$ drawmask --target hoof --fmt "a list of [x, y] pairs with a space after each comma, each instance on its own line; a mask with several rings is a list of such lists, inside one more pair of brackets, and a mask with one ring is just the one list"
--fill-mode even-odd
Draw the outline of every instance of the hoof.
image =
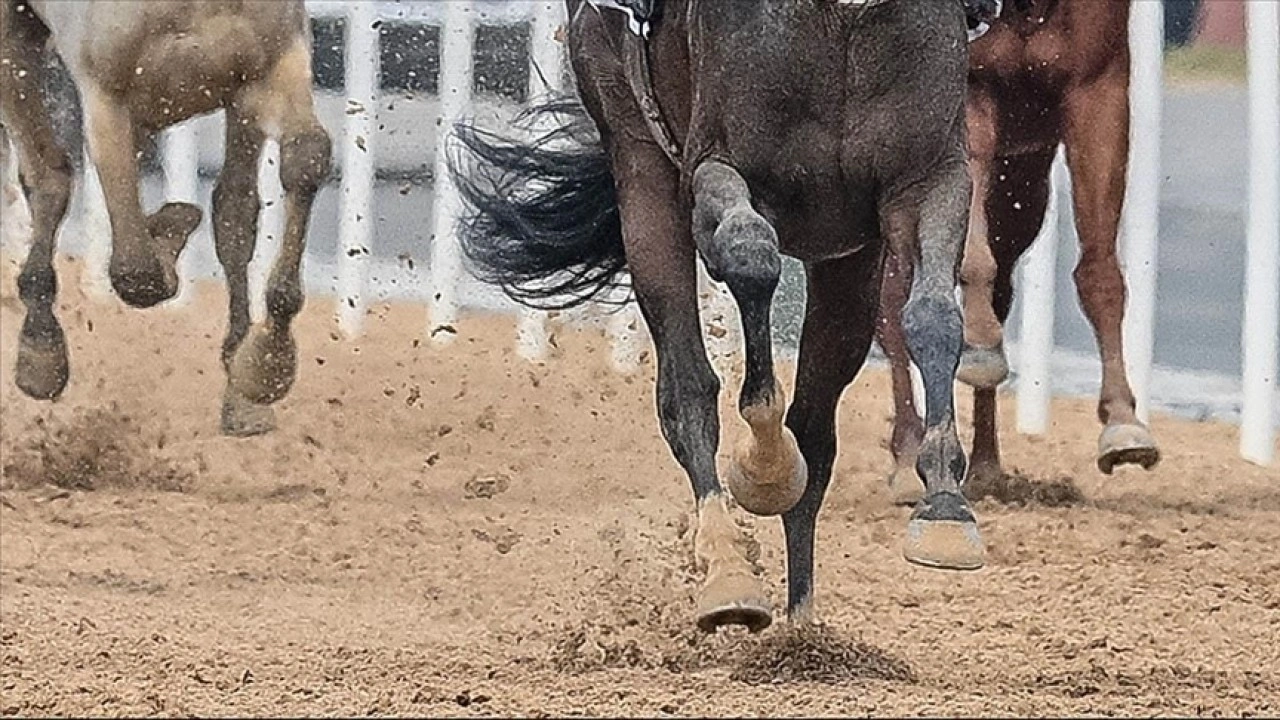
[[250, 437], [269, 433], [275, 429], [275, 411], [271, 406], [255, 403], [239, 395], [230, 386], [224, 394], [221, 416], [221, 430], [224, 435], [231, 437]]
[[50, 340], [32, 340], [23, 334], [20, 339], [15, 368], [15, 382], [23, 393], [36, 400], [53, 400], [61, 395], [69, 381], [69, 358], [64, 337], [59, 327], [54, 338]]
[[1160, 452], [1152, 435], [1146, 427], [1140, 424], [1115, 424], [1106, 426], [1100, 435], [1097, 465], [1102, 473], [1110, 475], [1116, 466], [1128, 464], [1136, 464], [1148, 470], [1155, 466], [1160, 460]]
[[296, 345], [288, 331], [273, 332], [262, 325], [255, 325], [233, 355], [229, 371], [229, 381], [236, 392], [252, 402], [264, 405], [272, 404], [285, 396], [291, 388], [296, 375]]
[[790, 429], [783, 427], [782, 432], [784, 450], [771, 458], [762, 458], [753, 451], [755, 441], [751, 438], [746, 439], [746, 449], [739, 449], [726, 471], [725, 486], [741, 508], [757, 516], [771, 516], [784, 514], [798, 503], [807, 486], [808, 468]]
[[926, 488], [913, 465], [905, 463], [899, 465], [887, 479], [892, 504], [902, 506], [914, 506], [926, 496]]
[[194, 204], [182, 202], [168, 202], [147, 218], [148, 231], [154, 241], [163, 249], [171, 253], [176, 258], [185, 246], [190, 236], [202, 222], [203, 211]]
[[722, 626], [737, 625], [745, 626], [750, 632], [755, 633], [767, 628], [773, 621], [771, 605], [765, 597], [757, 580], [752, 576], [745, 574], [736, 574], [708, 582], [699, 599], [696, 621], [697, 627], [704, 632], [712, 633]]
[[913, 513], [909, 522], [903, 551], [905, 559], [914, 564], [935, 569], [976, 570], [984, 566], [985, 550], [974, 516], [961, 495], [949, 492], [940, 492], [924, 499]]
[[983, 389], [995, 388], [1009, 376], [1009, 366], [1002, 346], [991, 348], [979, 348], [966, 346], [962, 352], [960, 364], [957, 370], [956, 379], [974, 388]]
[[972, 501], [992, 495], [997, 487], [1004, 481], [1004, 472], [999, 463], [979, 463], [971, 466], [965, 483], [962, 488], [962, 492], [967, 500]]

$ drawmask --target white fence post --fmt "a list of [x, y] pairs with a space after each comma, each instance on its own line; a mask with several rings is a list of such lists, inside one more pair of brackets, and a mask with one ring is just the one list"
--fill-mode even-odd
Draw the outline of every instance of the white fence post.
[[1244, 316], [1242, 322], [1242, 398], [1240, 453], [1248, 461], [1268, 466], [1275, 459], [1273, 415], [1277, 392], [1277, 323], [1280, 314], [1280, 166], [1280, 5], [1270, 0], [1247, 2], [1250, 159]]
[[[538, 2], [530, 18], [530, 65], [528, 97], [532, 103], [542, 94], [560, 92], [562, 88], [563, 48], [556, 35], [564, 19], [563, 4], [558, 2]], [[546, 316], [543, 312], [522, 307], [519, 312], [517, 331], [517, 353], [523, 358], [533, 361], [544, 359], [548, 351], [549, 340], [546, 324]]]
[[[163, 134], [162, 157], [164, 180], [164, 193], [166, 201], [198, 204], [199, 178], [198, 174], [199, 156], [194, 123], [186, 122], [170, 128]], [[179, 293], [170, 303], [176, 306], [184, 306], [190, 303], [194, 294], [194, 282], [197, 272], [194, 248], [188, 247], [183, 253], [179, 262], [178, 271], [180, 287]]]
[[83, 153], [81, 193], [81, 217], [80, 230], [85, 240], [83, 285], [87, 295], [103, 301], [113, 293], [109, 275], [112, 234], [105, 198], [97, 171], [86, 143]]
[[19, 182], [18, 160], [16, 146], [11, 146], [8, 138], [0, 134], [0, 206], [0, 246], [12, 253], [20, 260], [26, 257], [31, 237], [31, 221], [30, 210]]
[[1128, 373], [1137, 403], [1137, 415], [1144, 423], [1149, 419], [1150, 381], [1153, 360], [1161, 163], [1160, 159], [1163, 87], [1164, 14], [1162, 0], [1133, 0], [1130, 25], [1131, 81], [1130, 93], [1131, 119], [1128, 183], [1123, 220], [1123, 253], [1128, 299], [1124, 320], [1124, 347]]
[[1019, 270], [1022, 299], [1018, 361], [1016, 426], [1019, 433], [1041, 435], [1048, 431], [1052, 395], [1051, 368], [1054, 345], [1054, 329], [1056, 290], [1056, 269], [1060, 236], [1059, 227], [1061, 197], [1069, 180], [1064, 155], [1060, 146], [1052, 167], [1048, 202], [1042, 227], [1038, 236], [1023, 258]]
[[283, 234], [285, 226], [284, 191], [279, 175], [280, 147], [277, 140], [269, 139], [263, 145], [258, 167], [257, 181], [262, 203], [259, 228], [255, 250], [248, 269], [248, 288], [252, 318], [257, 322], [266, 318], [266, 291], [271, 270], [283, 244]]
[[439, 95], [440, 118], [438, 126], [434, 175], [434, 231], [432, 239], [430, 271], [432, 295], [428, 305], [428, 322], [429, 334], [435, 342], [446, 343], [453, 339], [454, 333], [448, 330], [456, 323], [458, 311], [457, 286], [462, 273], [461, 253], [455, 235], [456, 224], [461, 216], [461, 200], [448, 172], [447, 142], [453, 127], [466, 110], [471, 98], [473, 77], [472, 56], [474, 29], [472, 3], [467, 0], [453, 0], [445, 3], [444, 20], [441, 36]]
[[366, 302], [364, 288], [367, 265], [371, 258], [373, 235], [373, 194], [375, 186], [375, 142], [379, 97], [377, 84], [380, 73], [379, 39], [377, 2], [358, 1], [348, 4], [346, 15], [345, 90], [347, 101], [342, 148], [339, 236], [337, 321], [341, 332], [350, 339], [362, 333]]

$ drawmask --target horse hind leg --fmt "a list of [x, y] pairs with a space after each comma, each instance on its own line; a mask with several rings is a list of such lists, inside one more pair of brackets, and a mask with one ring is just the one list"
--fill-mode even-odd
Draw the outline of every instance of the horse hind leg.
[[792, 431], [784, 425], [786, 397], [774, 373], [770, 326], [771, 303], [780, 277], [781, 263], [776, 234], [771, 225], [751, 207], [748, 187], [736, 170], [718, 161], [707, 161], [698, 167], [693, 177], [695, 240], [713, 278], [726, 282], [740, 310], [746, 351], [746, 371], [739, 401], [740, 412], [751, 431], [736, 447], [725, 481], [736, 500], [744, 509], [758, 515], [779, 515], [793, 507], [805, 491], [809, 470]]
[[909, 298], [901, 315], [910, 356], [922, 374], [926, 401], [925, 430], [916, 465], [927, 492], [911, 515], [903, 554], [908, 561], [924, 566], [951, 569], [977, 569], [983, 565], [985, 552], [975, 517], [960, 490], [965, 478], [966, 459], [957, 434], [954, 404], [954, 381], [962, 346], [964, 325], [954, 295], [956, 269], [961, 251], [971, 187], [964, 162], [956, 161], [938, 171], [930, 182], [919, 189], [923, 197], [895, 197], [882, 211], [885, 235], [899, 257], [919, 258]]
[[916, 463], [925, 428], [916, 409], [906, 337], [902, 328], [902, 311], [910, 292], [914, 269], [911, 262], [905, 261], [889, 250], [885, 258], [877, 333], [880, 345], [890, 362], [894, 410], [890, 449], [896, 466], [888, 478], [891, 502], [897, 505], [915, 506], [925, 495], [925, 487], [916, 470]]
[[296, 376], [297, 350], [291, 327], [304, 302], [300, 271], [312, 205], [316, 194], [329, 175], [332, 149], [331, 139], [316, 117], [311, 88], [310, 53], [308, 42], [300, 37], [282, 57], [262, 84], [247, 91], [247, 101], [258, 110], [255, 114], [280, 128], [280, 179], [285, 192], [286, 225], [281, 249], [268, 280], [266, 295], [267, 316], [263, 322], [251, 328], [232, 356], [229, 368], [229, 380], [233, 391], [253, 402], [262, 405], [274, 404], [289, 392]]
[[18, 279], [19, 296], [26, 308], [15, 367], [15, 383], [29, 398], [51, 400], [61, 395], [69, 379], [69, 362], [65, 335], [54, 311], [58, 283], [53, 263], [57, 229], [65, 214], [70, 195], [73, 174], [69, 154], [57, 142], [50, 117], [41, 98], [42, 79], [45, 72], [43, 49], [47, 31], [31, 12], [6, 3], [0, 9], [0, 23], [6, 28], [0, 35], [0, 56], [3, 60], [3, 80], [0, 84], [0, 109], [18, 150], [21, 178], [31, 215], [31, 244]]

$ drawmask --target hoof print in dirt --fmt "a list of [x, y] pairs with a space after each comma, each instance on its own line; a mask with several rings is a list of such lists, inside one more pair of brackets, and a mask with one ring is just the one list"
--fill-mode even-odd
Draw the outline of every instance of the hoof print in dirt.
[[464, 499], [485, 499], [492, 498], [507, 491], [510, 486], [510, 476], [498, 473], [500, 474], [482, 474], [474, 476], [464, 484]]

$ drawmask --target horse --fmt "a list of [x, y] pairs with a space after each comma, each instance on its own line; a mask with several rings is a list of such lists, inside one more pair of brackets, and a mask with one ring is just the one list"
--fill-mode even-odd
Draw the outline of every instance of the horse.
[[[202, 219], [201, 208], [185, 202], [168, 202], [149, 214], [141, 206], [139, 186], [139, 149], [161, 130], [194, 117], [222, 110], [226, 113], [225, 161], [214, 191], [212, 217], [217, 256], [225, 272], [229, 294], [229, 324], [221, 349], [227, 380], [222, 401], [221, 430], [231, 436], [267, 433], [274, 425], [273, 404], [288, 393], [296, 376], [296, 347], [290, 325], [304, 302], [299, 272], [313, 199], [331, 170], [331, 139], [314, 114], [309, 17], [301, 0], [254, 3], [183, 0], [0, 0], [0, 116], [18, 151], [20, 174], [31, 214], [31, 244], [17, 283], [25, 311], [15, 370], [16, 385], [30, 398], [53, 401], [63, 393], [71, 374], [65, 336], [54, 311], [57, 283], [53, 262], [56, 231], [65, 216], [73, 180], [72, 149], [59, 142], [46, 96], [49, 70], [44, 54], [51, 50], [67, 68], [84, 106], [89, 153], [101, 182], [111, 227], [110, 281], [116, 294], [129, 306], [147, 309], [175, 296], [179, 289], [176, 261]], [[266, 291], [267, 318], [251, 327], [247, 272], [256, 244], [260, 198], [257, 188], [257, 167], [264, 142], [270, 135], [280, 143], [280, 178], [285, 191], [286, 230]]]
[[[985, 550], [973, 513], [960, 490], [967, 462], [955, 428], [953, 387], [964, 331], [955, 292], [971, 193], [964, 124], [967, 25], [963, 3], [952, 0], [737, 0], [731, 3], [667, 0], [656, 16], [640, 18], [585, 0], [568, 0], [567, 42], [579, 97], [555, 98], [530, 110], [522, 121], [551, 130], [540, 136], [486, 131], [466, 121], [455, 124], [448, 152], [449, 171], [467, 209], [457, 231], [467, 265], [476, 276], [528, 307], [561, 309], [595, 298], [612, 299], [620, 286], [636, 298], [657, 352], [656, 404], [661, 433], [692, 486], [696, 510], [695, 555], [705, 575], [696, 598], [696, 626], [707, 632], [733, 624], [759, 631], [773, 622], [770, 601], [738, 546], [733, 504], [759, 516], [781, 515], [786, 537], [788, 618], [798, 622], [813, 618], [814, 530], [836, 457], [835, 413], [840, 396], [864, 364], [875, 332], [886, 247], [918, 270], [902, 315], [911, 357], [921, 369], [927, 393], [927, 429], [917, 463], [929, 493], [911, 513], [901, 551], [908, 561], [935, 568], [981, 568]], [[697, 258], [714, 281], [726, 284], [740, 312], [746, 366], [737, 408], [747, 427], [721, 482], [717, 467], [719, 378], [708, 361], [699, 318]], [[792, 404], [775, 372], [770, 315], [783, 253], [802, 260], [807, 274], [807, 300]]]
[[[1151, 431], [1138, 419], [1124, 364], [1122, 330], [1126, 288], [1117, 257], [1117, 236], [1125, 190], [1129, 136], [1128, 0], [1012, 0], [985, 36], [971, 45], [967, 120], [974, 194], [961, 272], [966, 341], [957, 378], [974, 388], [974, 429], [968, 489], [975, 497], [1003, 476], [996, 426], [996, 387], [1010, 374], [1003, 347], [1003, 327], [1013, 302], [1013, 272], [1017, 261], [1035, 240], [1044, 218], [1050, 193], [1050, 171], [1058, 145], [1064, 144], [1073, 187], [1075, 214], [1081, 253], [1073, 275], [1081, 305], [1094, 330], [1102, 361], [1102, 382], [1097, 414], [1104, 426], [1098, 442], [1097, 468], [1109, 476], [1118, 465], [1134, 464], [1150, 470], [1161, 456]], [[893, 497], [902, 504], [914, 504], [925, 491], [912, 469], [926, 431], [913, 405], [906, 341], [899, 316], [911, 285], [911, 266], [891, 259], [882, 296], [884, 305], [878, 339], [892, 366], [895, 409], [891, 448], [896, 468], [889, 479]]]

